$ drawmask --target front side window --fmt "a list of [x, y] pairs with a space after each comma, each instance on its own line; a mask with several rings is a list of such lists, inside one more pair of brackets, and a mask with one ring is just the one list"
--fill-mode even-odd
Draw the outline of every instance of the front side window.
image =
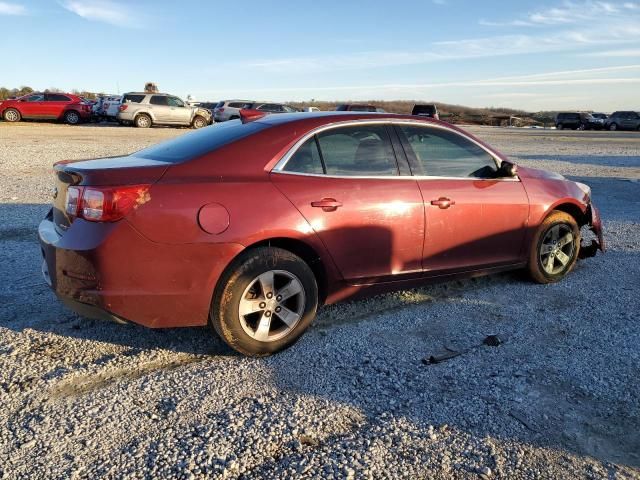
[[461, 177], [492, 178], [496, 176], [497, 166], [493, 157], [478, 145], [457, 133], [447, 130], [429, 127], [408, 125], [400, 125], [398, 129], [400, 135], [404, 137], [409, 147], [408, 157], [411, 157], [413, 173], [417, 175], [445, 177]]
[[167, 98], [166, 96], [161, 96], [155, 95], [153, 96], [152, 96], [149, 103], [153, 105], [167, 106], [168, 105]]
[[27, 98], [26, 99], [27, 102], [40, 102], [44, 100], [44, 95], [40, 94], [33, 94], [35, 95], [31, 95]]
[[369, 125], [340, 127], [322, 132], [317, 135], [318, 143], [327, 174], [339, 176], [392, 176], [399, 175], [397, 164], [388, 134], [384, 125]]
[[185, 105], [183, 101], [177, 97], [168, 97], [167, 100], [169, 106], [178, 107], [184, 107]]

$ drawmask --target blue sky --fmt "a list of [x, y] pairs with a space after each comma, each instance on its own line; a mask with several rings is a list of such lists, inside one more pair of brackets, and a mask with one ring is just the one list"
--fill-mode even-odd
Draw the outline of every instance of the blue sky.
[[29, 85], [39, 90], [51, 87], [108, 92], [140, 90], [146, 81], [155, 81], [161, 90], [185, 97], [188, 93], [200, 100], [239, 98], [264, 100], [417, 99], [475, 106], [504, 106], [531, 110], [552, 109], [588, 109], [606, 111], [640, 107], [640, 1], [548, 0], [524, 1], [403, 0], [241, 1], [0, 0], [0, 28], [3, 54], [0, 66], [0, 86]]

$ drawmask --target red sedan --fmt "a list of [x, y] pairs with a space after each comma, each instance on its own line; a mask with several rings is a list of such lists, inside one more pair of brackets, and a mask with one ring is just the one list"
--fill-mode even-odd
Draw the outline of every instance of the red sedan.
[[0, 117], [6, 121], [11, 122], [17, 122], [23, 119], [37, 119], [60, 120], [70, 124], [77, 124], [81, 122], [90, 120], [91, 116], [91, 106], [75, 95], [64, 93], [34, 93], [36, 92], [15, 99], [0, 101]]
[[59, 163], [55, 165], [56, 185], [53, 208], [39, 226], [44, 277], [63, 302], [81, 314], [126, 320], [152, 327], [211, 325], [230, 346], [247, 355], [275, 353], [293, 343], [311, 323], [319, 306], [366, 293], [411, 286], [421, 282], [472, 276], [511, 269], [527, 269], [535, 282], [548, 283], [562, 279], [573, 267], [580, 253], [581, 227], [588, 225], [600, 239], [581, 253], [594, 254], [597, 246], [603, 249], [601, 222], [587, 186], [546, 171], [516, 167], [501, 154], [463, 130], [437, 120], [386, 114], [325, 112], [272, 115], [243, 110], [241, 119], [195, 131], [125, 157]]

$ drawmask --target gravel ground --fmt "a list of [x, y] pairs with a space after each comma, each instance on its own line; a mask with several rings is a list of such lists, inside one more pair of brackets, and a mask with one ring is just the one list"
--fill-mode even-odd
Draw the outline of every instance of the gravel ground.
[[[151, 330], [84, 319], [62, 308], [40, 278], [40, 257], [35, 228], [48, 209], [52, 184], [51, 164], [59, 160], [124, 154], [185, 131], [180, 130], [0, 123], [0, 478], [318, 478], [640, 478], [640, 294], [640, 134], [473, 128], [474, 132], [521, 164], [549, 169], [590, 184], [604, 220], [609, 253], [579, 263], [568, 279], [556, 285], [534, 285], [516, 273], [432, 286], [324, 308], [315, 324], [293, 348], [267, 359], [250, 359], [233, 354], [206, 328]], [[421, 360], [448, 348], [466, 353], [429, 366]], [[498, 334], [505, 342], [497, 347], [481, 345], [486, 334]]]

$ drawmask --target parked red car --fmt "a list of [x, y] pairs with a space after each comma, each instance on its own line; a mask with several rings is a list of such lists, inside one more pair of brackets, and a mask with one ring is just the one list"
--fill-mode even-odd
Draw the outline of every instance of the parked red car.
[[[151, 327], [211, 325], [226, 342], [240, 352], [251, 355], [271, 354], [293, 343], [311, 323], [319, 305], [385, 289], [411, 286], [421, 282], [472, 276], [510, 269], [527, 269], [534, 280], [541, 283], [557, 282], [571, 270], [580, 252], [581, 226], [590, 225], [604, 250], [600, 217], [590, 198], [590, 188], [548, 171], [516, 167], [498, 152], [463, 130], [436, 120], [387, 114], [321, 112], [268, 115], [254, 111], [242, 111], [242, 119], [202, 129], [124, 157], [57, 163], [53, 208], [39, 226], [44, 277], [63, 302], [81, 314], [127, 320]], [[596, 242], [581, 252], [595, 254]]]
[[64, 93], [32, 93], [15, 99], [0, 101], [0, 117], [9, 122], [17, 122], [23, 119], [38, 119], [61, 120], [71, 124], [77, 124], [81, 122], [90, 120], [91, 116], [91, 105], [87, 104], [83, 99], [75, 95]]

